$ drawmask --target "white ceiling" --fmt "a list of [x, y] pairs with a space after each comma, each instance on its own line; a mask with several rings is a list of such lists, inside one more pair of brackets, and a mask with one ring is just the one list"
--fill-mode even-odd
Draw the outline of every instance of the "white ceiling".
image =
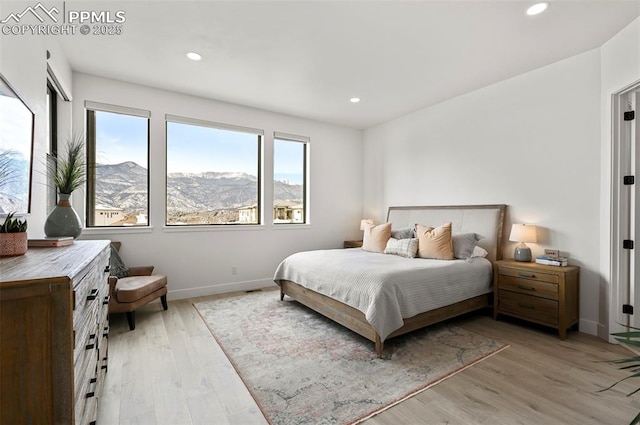
[[[153, 1], [67, 2], [67, 9], [126, 11], [123, 35], [58, 37], [72, 68], [77, 71], [361, 129], [367, 128], [391, 119], [600, 46], [640, 15], [640, 0], [550, 0], [551, 6], [543, 15], [526, 17], [525, 10], [534, 0], [415, 1], [264, 1]], [[195, 63], [184, 56], [189, 50], [203, 54], [203, 60]], [[355, 95], [363, 100], [358, 105], [348, 102]]]

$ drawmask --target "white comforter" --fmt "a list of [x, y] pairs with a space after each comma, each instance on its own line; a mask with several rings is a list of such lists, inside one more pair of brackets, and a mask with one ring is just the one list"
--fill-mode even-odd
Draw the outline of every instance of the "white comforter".
[[403, 325], [403, 318], [409, 318], [418, 314], [490, 292], [492, 288], [492, 267], [490, 262], [483, 258], [446, 261], [415, 258], [411, 259], [393, 255], [366, 252], [359, 248], [349, 249], [321, 250], [296, 253], [283, 260], [275, 272], [274, 281], [290, 280], [312, 290], [338, 300], [363, 312], [382, 340]]

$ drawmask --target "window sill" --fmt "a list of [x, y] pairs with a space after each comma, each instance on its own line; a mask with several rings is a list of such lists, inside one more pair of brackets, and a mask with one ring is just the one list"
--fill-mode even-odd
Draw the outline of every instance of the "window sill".
[[163, 226], [163, 231], [167, 233], [192, 232], [207, 232], [230, 231], [262, 231], [266, 229], [265, 225], [198, 225], [176, 226], [167, 226]]
[[81, 234], [88, 235], [118, 234], [146, 233], [153, 233], [153, 227], [151, 226], [138, 227], [134, 226], [127, 227], [123, 226], [119, 226], [117, 227], [98, 227], [84, 228]]
[[307, 223], [303, 224], [275, 224], [275, 222], [272, 226], [273, 229], [278, 230], [283, 230], [304, 229], [310, 229], [312, 225]]

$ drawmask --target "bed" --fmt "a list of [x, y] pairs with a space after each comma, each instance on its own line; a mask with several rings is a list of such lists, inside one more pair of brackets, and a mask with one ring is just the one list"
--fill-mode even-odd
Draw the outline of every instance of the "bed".
[[486, 251], [486, 256], [446, 261], [420, 258], [406, 258], [395, 255], [368, 252], [358, 248], [309, 251], [294, 254], [283, 260], [276, 270], [273, 280], [279, 285], [281, 300], [286, 295], [374, 342], [378, 357], [382, 357], [385, 340], [469, 312], [487, 307], [491, 305], [493, 261], [501, 259], [505, 205], [470, 205], [466, 206], [433, 206], [389, 207], [387, 221], [396, 229], [413, 227], [417, 223], [435, 227], [451, 221], [453, 235], [475, 233], [481, 237], [477, 244]]

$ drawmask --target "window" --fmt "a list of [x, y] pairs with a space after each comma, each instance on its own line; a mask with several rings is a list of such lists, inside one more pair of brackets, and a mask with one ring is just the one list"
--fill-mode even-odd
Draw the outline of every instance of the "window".
[[167, 115], [166, 120], [167, 164], [167, 194], [166, 225], [171, 226], [198, 225], [253, 225], [261, 223], [261, 156], [263, 132], [260, 130]]
[[[47, 128], [47, 134], [49, 141], [49, 153], [47, 156], [47, 160], [51, 165], [55, 164], [53, 158], [57, 157], [57, 100], [58, 96], [57, 92], [50, 81], [47, 81], [46, 102], [46, 110], [47, 118], [46, 122]], [[55, 187], [52, 182], [48, 181], [47, 184], [47, 197], [49, 201], [47, 203], [47, 214], [51, 213], [57, 202], [57, 193]], [[47, 175], [47, 179], [49, 180], [51, 176]]]
[[148, 226], [149, 218], [149, 182], [148, 163], [149, 135], [149, 112], [141, 110], [91, 102], [85, 102], [87, 113], [87, 156], [88, 162], [87, 227]]
[[307, 194], [307, 166], [309, 139], [301, 136], [288, 135], [283, 133], [274, 133], [274, 186], [273, 219], [275, 224], [289, 223], [300, 224], [307, 223], [307, 210], [306, 206]]

